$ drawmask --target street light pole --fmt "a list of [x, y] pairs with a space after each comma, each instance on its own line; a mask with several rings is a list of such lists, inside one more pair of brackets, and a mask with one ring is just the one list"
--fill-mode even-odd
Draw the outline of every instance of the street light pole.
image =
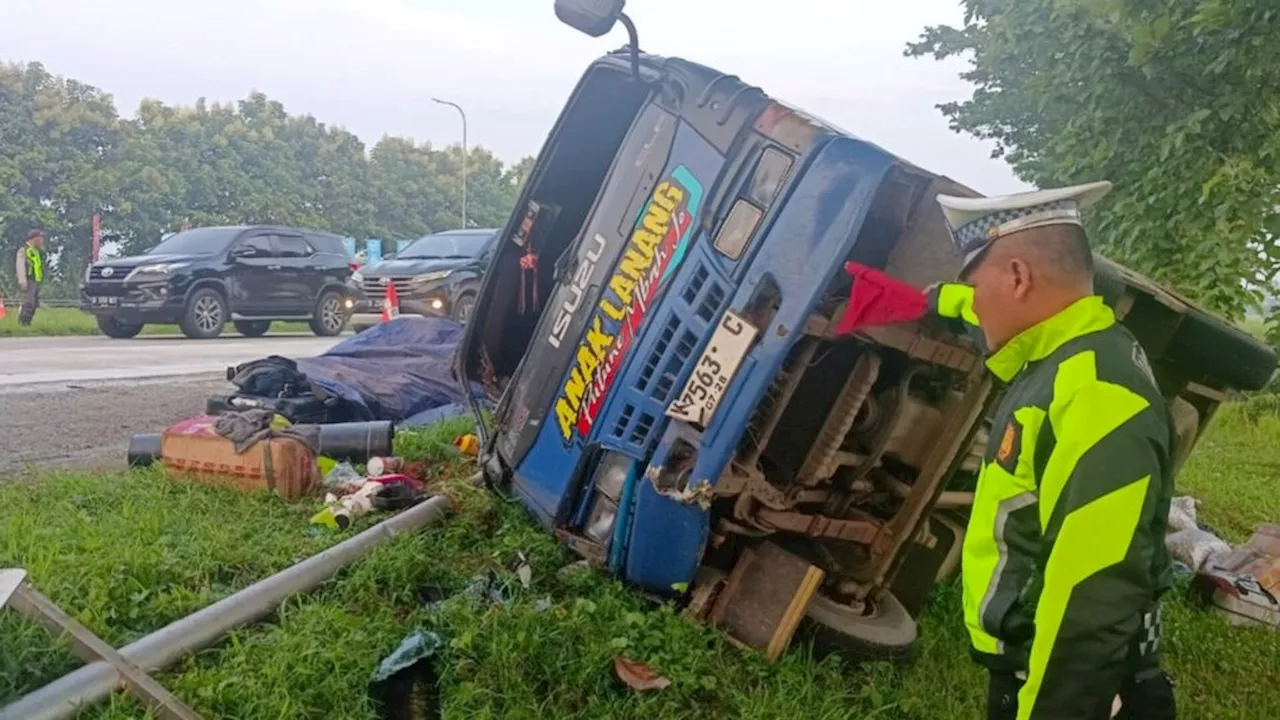
[[462, 228], [467, 229], [467, 168], [468, 156], [467, 133], [467, 120], [466, 115], [462, 107], [455, 103], [437, 98], [432, 98], [433, 102], [453, 107], [460, 113], [462, 124]]

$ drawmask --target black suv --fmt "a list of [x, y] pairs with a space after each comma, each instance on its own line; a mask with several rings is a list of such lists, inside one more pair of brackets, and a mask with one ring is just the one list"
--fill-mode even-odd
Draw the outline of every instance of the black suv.
[[497, 244], [498, 230], [491, 228], [445, 231], [421, 237], [390, 258], [360, 269], [359, 281], [363, 286], [365, 298], [352, 319], [352, 325], [358, 330], [377, 324], [380, 320], [381, 306], [388, 284], [395, 284], [401, 315], [446, 316], [464, 324], [470, 319], [482, 278]]
[[334, 336], [343, 330], [360, 289], [351, 282], [354, 269], [340, 235], [276, 226], [197, 227], [171, 236], [144, 255], [100, 261], [88, 268], [81, 290], [81, 309], [96, 316], [101, 331], [110, 338], [133, 338], [146, 323], [177, 324], [189, 338], [212, 338], [218, 336], [229, 319], [240, 334], [254, 338], [265, 334], [274, 320], [306, 320], [317, 335]]

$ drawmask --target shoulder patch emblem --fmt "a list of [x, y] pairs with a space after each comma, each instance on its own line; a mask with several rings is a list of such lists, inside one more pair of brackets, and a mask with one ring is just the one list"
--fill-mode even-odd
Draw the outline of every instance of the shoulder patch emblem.
[[1132, 360], [1139, 369], [1150, 381], [1158, 390], [1158, 385], [1146, 354], [1140, 343], [1134, 341], [1132, 352]]
[[1007, 424], [1002, 435], [995, 457], [995, 462], [1004, 469], [1011, 474], [1015, 472], [1021, 444], [1021, 426], [1016, 419], [1010, 419]]

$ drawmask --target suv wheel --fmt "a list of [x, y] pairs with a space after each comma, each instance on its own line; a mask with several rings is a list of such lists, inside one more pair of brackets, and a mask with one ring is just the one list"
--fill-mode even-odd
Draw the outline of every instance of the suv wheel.
[[271, 321], [254, 321], [243, 320], [239, 321], [234, 321], [234, 326], [237, 332], [244, 337], [255, 338], [265, 335], [271, 327]]
[[343, 307], [342, 296], [336, 291], [326, 291], [319, 298], [310, 323], [312, 331], [318, 336], [326, 337], [335, 336], [341, 333], [345, 327], [348, 317]]
[[468, 293], [459, 297], [454, 306], [451, 314], [453, 319], [460, 324], [464, 325], [470, 320], [473, 313], [476, 302], [476, 298], [474, 294]]
[[143, 328], [143, 324], [129, 324], [108, 316], [97, 316], [96, 320], [99, 330], [107, 337], [115, 339], [128, 339], [137, 336]]
[[189, 298], [180, 323], [181, 330], [187, 337], [195, 339], [208, 339], [216, 337], [222, 333], [227, 318], [226, 305], [220, 292], [207, 287], [196, 290]]

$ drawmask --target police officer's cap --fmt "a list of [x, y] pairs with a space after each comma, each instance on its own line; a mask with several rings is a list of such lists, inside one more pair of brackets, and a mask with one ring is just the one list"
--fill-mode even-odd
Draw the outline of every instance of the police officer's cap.
[[968, 271], [993, 242], [1001, 237], [1023, 230], [1057, 224], [1081, 225], [1080, 212], [1104, 196], [1113, 187], [1108, 180], [1073, 186], [1028, 192], [996, 197], [965, 197], [938, 195], [937, 200], [941, 206], [954, 241], [962, 256], [961, 273]]

